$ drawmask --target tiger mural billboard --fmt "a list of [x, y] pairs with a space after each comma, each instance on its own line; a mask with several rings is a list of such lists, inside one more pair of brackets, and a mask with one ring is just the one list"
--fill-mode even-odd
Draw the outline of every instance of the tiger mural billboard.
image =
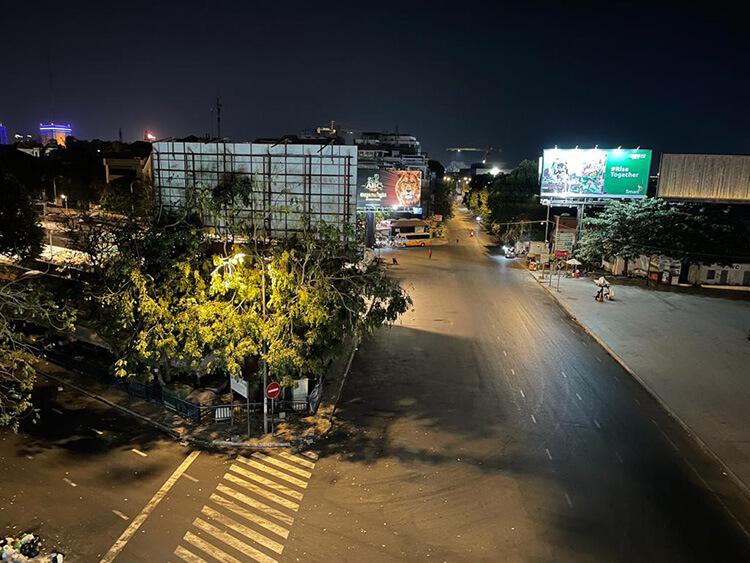
[[401, 210], [408, 210], [421, 207], [422, 170], [403, 170], [380, 168], [360, 168], [358, 172], [357, 191], [357, 208], [364, 210], [384, 209]]

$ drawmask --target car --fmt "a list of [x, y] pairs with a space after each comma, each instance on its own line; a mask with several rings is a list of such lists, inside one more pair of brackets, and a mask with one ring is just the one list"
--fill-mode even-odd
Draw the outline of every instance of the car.
[[516, 258], [516, 254], [514, 250], [510, 249], [505, 252], [505, 257], [511, 259]]

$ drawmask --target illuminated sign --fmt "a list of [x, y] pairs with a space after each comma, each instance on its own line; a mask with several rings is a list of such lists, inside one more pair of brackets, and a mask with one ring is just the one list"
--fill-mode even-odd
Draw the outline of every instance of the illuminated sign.
[[421, 194], [422, 174], [421, 170], [399, 170], [382, 168], [374, 169], [361, 167], [358, 171], [357, 200], [357, 207], [361, 209], [382, 209], [411, 210], [421, 207]]
[[541, 178], [541, 196], [563, 198], [641, 198], [646, 196], [651, 160], [651, 151], [638, 149], [545, 149], [543, 155]]

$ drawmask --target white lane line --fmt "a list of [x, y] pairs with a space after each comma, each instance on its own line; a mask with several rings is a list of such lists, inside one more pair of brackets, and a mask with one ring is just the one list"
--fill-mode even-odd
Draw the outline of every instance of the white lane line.
[[503, 354], [506, 358], [507, 356], [507, 351], [505, 350], [503, 350]]
[[512, 375], [516, 376], [515, 375], [515, 371], [512, 367], [511, 370]]
[[181, 476], [184, 477], [191, 481], [196, 483], [200, 481], [187, 473], [185, 473]]
[[550, 450], [547, 448], [545, 448], [545, 452], [547, 456], [550, 461], [552, 460], [552, 458]]
[[567, 378], [567, 376], [565, 372], [563, 370], [561, 373], [564, 378]]
[[56, 408], [52, 407], [49, 409], [57, 414], [62, 415], [63, 413], [64, 412]]
[[615, 455], [619, 463], [623, 464], [623, 460], [619, 452], [617, 451], [615, 451]]
[[67, 478], [63, 478], [64, 483], [65, 482], [72, 487], [77, 487], [77, 484], [72, 481], [66, 477]]
[[255, 469], [266, 473], [272, 476], [290, 483], [301, 488], [307, 488], [307, 482], [282, 472], [257, 461], [240, 456], [238, 456], [236, 460]]
[[525, 395], [523, 391], [524, 390], [519, 390], [519, 392], [523, 399], [524, 397], [525, 399]]
[[201, 512], [214, 521], [220, 523], [248, 539], [257, 543], [276, 553], [281, 554], [283, 550], [284, 546], [280, 543], [262, 534], [207, 506], [204, 506]]
[[268, 456], [258, 452], [254, 452], [251, 456], [266, 463], [274, 465], [283, 469], [289, 472], [308, 479], [312, 477], [312, 473], [298, 468], [270, 456]]
[[277, 563], [276, 560], [268, 556], [225, 532], [198, 518], [192, 524], [217, 539], [226, 544], [254, 560], [263, 563]]
[[186, 458], [150, 500], [139, 514], [135, 517], [131, 523], [100, 561], [100, 563], [111, 563], [119, 554], [128, 542], [154, 509], [169, 491], [177, 480], [187, 469], [199, 455], [200, 451], [194, 451]]
[[253, 484], [238, 477], [228, 472], [223, 478], [235, 484], [276, 503], [286, 508], [297, 511], [300, 505]]
[[135, 448], [133, 448], [130, 450], [134, 453], [143, 457], [147, 457], [149, 455]]
[[117, 510], [114, 510], [113, 508], [112, 512], [117, 516], [124, 520], [129, 520], [129, 517], [123, 513]]
[[207, 563], [207, 561], [200, 557], [194, 554], [181, 546], [178, 546], [175, 551], [174, 554], [181, 559], [187, 563]]
[[531, 418], [531, 419], [534, 424], [537, 424], [537, 421], [534, 415], [532, 413], [531, 416], [530, 414]]
[[663, 430], [660, 429], [660, 431], [663, 436], [670, 444], [675, 450], [679, 452], [679, 448], [678, 447]]
[[597, 356], [596, 359], [599, 363], [602, 363], [602, 359], [601, 358]]
[[231, 511], [247, 520], [256, 524], [268, 530], [285, 539], [288, 538], [289, 530], [254, 513], [245, 509], [226, 499], [216, 494], [212, 494], [210, 499], [218, 505], [227, 510]]
[[310, 469], [314, 469], [315, 464], [310, 461], [288, 453], [283, 451], [279, 452], [279, 456], [296, 463], [301, 466], [306, 467]]
[[582, 401], [582, 399], [579, 393], [576, 392], [575, 394], [579, 401]]
[[96, 433], [96, 434], [100, 436], [104, 434], [104, 432], [96, 429], [95, 428], [91, 428], [92, 431]]
[[245, 469], [235, 464], [230, 467], [231, 470], [264, 486], [270, 489], [288, 496], [297, 500], [301, 501], [303, 497], [303, 493], [289, 488]]
[[266, 504], [254, 498], [244, 494], [222, 484], [218, 484], [217, 490], [222, 493], [231, 498], [232, 500], [241, 502], [278, 520], [289, 526], [292, 526], [294, 522], [294, 517], [291, 516], [273, 508]]
[[598, 429], [601, 429], [601, 426], [597, 419], [594, 419], [593, 421], [595, 425]]
[[208, 554], [213, 558], [223, 563], [243, 563], [194, 534], [188, 531], [185, 535], [183, 539], [190, 544]]
[[571, 509], [573, 508], [573, 504], [570, 497], [568, 493], [566, 492], [565, 494], [565, 498], [568, 505]]
[[642, 405], [641, 404], [641, 402], [636, 398], [634, 399], [638, 406]]

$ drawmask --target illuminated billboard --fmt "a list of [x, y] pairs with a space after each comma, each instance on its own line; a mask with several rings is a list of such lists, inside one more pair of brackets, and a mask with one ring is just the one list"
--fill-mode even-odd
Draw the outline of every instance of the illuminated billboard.
[[357, 208], [362, 209], [390, 209], [403, 210], [421, 208], [422, 170], [401, 170], [382, 168], [360, 168], [358, 172], [357, 191]]
[[651, 151], [638, 149], [546, 149], [543, 153], [541, 180], [541, 197], [576, 198], [638, 198], [646, 196], [651, 160]]

